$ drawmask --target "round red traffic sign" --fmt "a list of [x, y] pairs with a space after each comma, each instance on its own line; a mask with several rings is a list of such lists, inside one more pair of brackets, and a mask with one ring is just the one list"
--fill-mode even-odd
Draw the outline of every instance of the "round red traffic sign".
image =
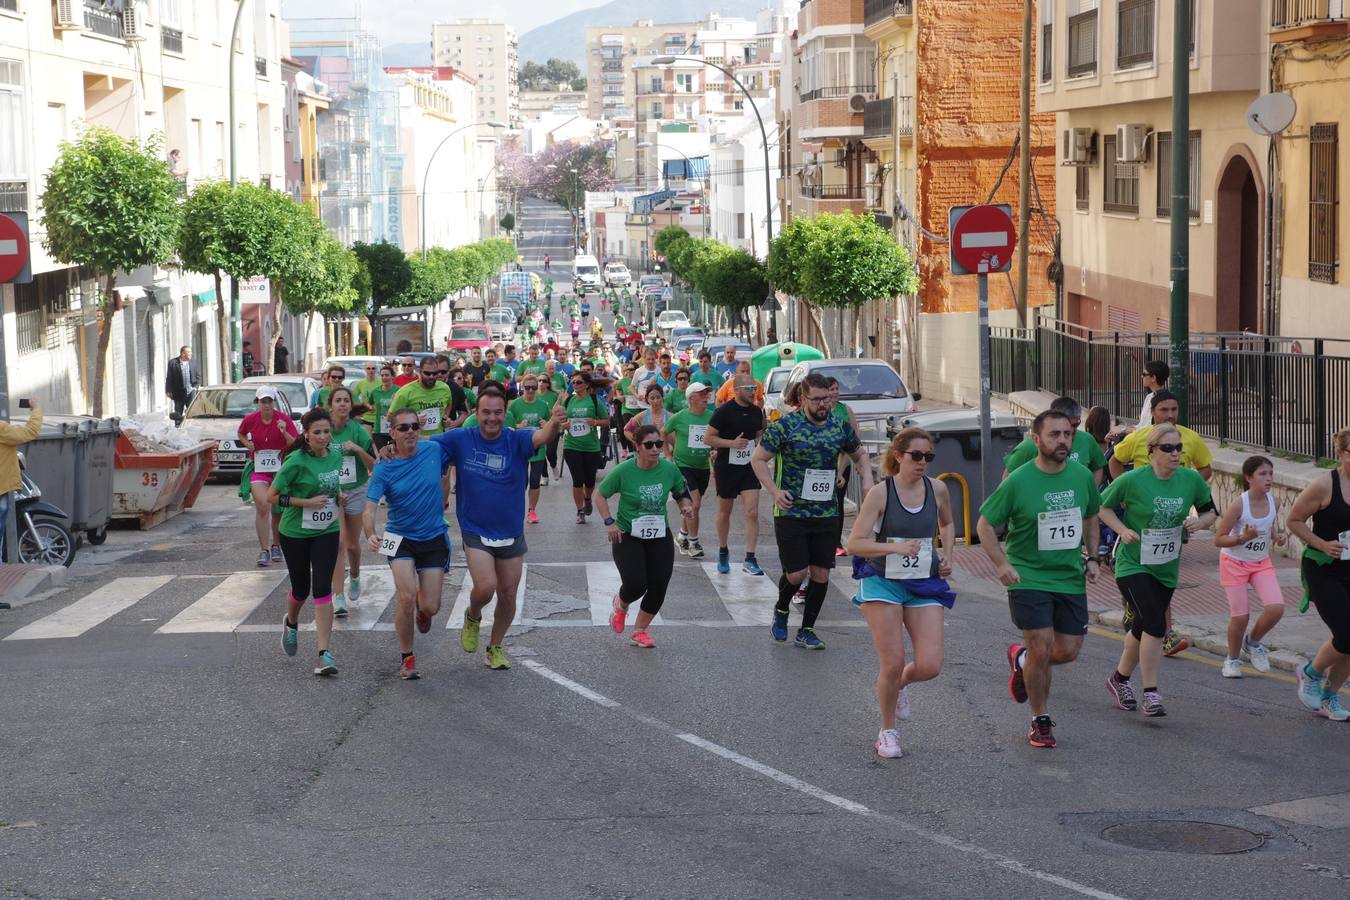
[[0, 213], [0, 283], [7, 283], [18, 277], [25, 269], [29, 253], [28, 239], [22, 227], [12, 218]]
[[956, 222], [951, 236], [953, 256], [959, 264], [972, 272], [980, 271], [983, 263], [988, 265], [985, 271], [994, 272], [1007, 271], [1010, 267], [1012, 252], [1016, 243], [1016, 234], [1013, 222], [1008, 213], [998, 206], [988, 205], [971, 207]]

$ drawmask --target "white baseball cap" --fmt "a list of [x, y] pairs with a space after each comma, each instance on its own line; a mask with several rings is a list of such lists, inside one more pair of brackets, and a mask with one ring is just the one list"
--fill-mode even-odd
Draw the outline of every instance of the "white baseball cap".
[[711, 391], [712, 387], [702, 381], [692, 381], [685, 390], [686, 397], [688, 398], [705, 391]]
[[255, 392], [255, 401], [259, 401], [266, 398], [275, 401], [279, 398], [274, 387], [264, 385], [257, 388]]

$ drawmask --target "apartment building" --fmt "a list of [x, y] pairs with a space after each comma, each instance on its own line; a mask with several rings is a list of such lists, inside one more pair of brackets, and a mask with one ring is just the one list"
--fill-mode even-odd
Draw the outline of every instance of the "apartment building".
[[[1057, 212], [1063, 231], [1065, 315], [1071, 321], [1112, 331], [1168, 330], [1171, 205], [1172, 109], [1174, 0], [1039, 0], [1036, 105], [1055, 114], [1058, 152]], [[1266, 82], [1265, 23], [1262, 0], [1179, 0], [1191, 3], [1195, 23], [1189, 44], [1190, 118], [1189, 136], [1190, 324], [1193, 331], [1265, 331], [1276, 326], [1262, 304], [1264, 210], [1266, 202], [1265, 140], [1248, 129], [1245, 112]], [[1306, 160], [1307, 144], [1290, 149], [1289, 156]], [[1318, 3], [1285, 3], [1284, 8], [1315, 8]], [[1290, 215], [1287, 228], [1301, 230], [1298, 216]]]
[[561, 85], [551, 90], [525, 90], [520, 92], [520, 113], [522, 126], [537, 119], [542, 115], [553, 113], [584, 114], [588, 107], [587, 94], [583, 91], [574, 91]]
[[286, 57], [281, 60], [282, 75], [286, 93], [283, 124], [283, 136], [285, 179], [285, 191], [298, 203], [308, 206], [318, 216], [321, 212], [320, 197], [325, 185], [321, 177], [318, 144], [319, 119], [328, 115], [331, 104], [327, 86], [313, 78], [296, 59]]
[[[238, 179], [284, 188], [283, 117], [286, 98], [280, 63], [289, 37], [277, 0], [256, 0], [247, 8], [239, 40], [229, 47], [236, 3], [201, 4], [175, 0], [150, 3], [8, 0], [0, 3], [0, 209], [29, 214], [34, 280], [26, 285], [0, 285], [0, 312], [4, 317], [10, 393], [39, 398], [50, 411], [87, 412], [98, 336], [98, 292], [89, 272], [56, 262], [42, 249], [43, 229], [38, 199], [62, 141], [76, 137], [82, 122], [102, 126], [137, 140], [163, 134], [165, 153], [180, 151], [176, 171], [186, 186], [229, 175], [231, 158], [227, 79], [231, 58], [236, 69], [235, 168]], [[221, 378], [213, 280], [168, 265], [119, 274], [103, 405], [106, 414], [122, 416], [164, 409], [162, 372], [181, 344], [193, 347], [206, 380]]]
[[510, 25], [484, 18], [460, 18], [432, 25], [432, 43], [433, 63], [437, 66], [451, 66], [467, 73], [478, 81], [476, 119], [483, 122], [496, 121], [516, 129], [521, 123], [520, 96], [518, 77], [519, 67], [517, 34]]
[[587, 113], [590, 118], [630, 120], [636, 118], [638, 84], [636, 79], [635, 62], [666, 54], [685, 54], [695, 47], [695, 35], [704, 23], [671, 23], [657, 24], [652, 20], [638, 20], [628, 26], [585, 26], [586, 45]]

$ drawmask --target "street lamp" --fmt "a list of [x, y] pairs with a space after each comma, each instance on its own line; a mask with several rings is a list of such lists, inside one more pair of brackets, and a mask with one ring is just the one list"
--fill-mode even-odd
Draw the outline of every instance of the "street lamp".
[[492, 121], [487, 122], [474, 122], [463, 125], [453, 130], [440, 141], [429, 157], [424, 173], [420, 203], [421, 247], [421, 257], [425, 261], [427, 257], [426, 220], [426, 202], [427, 184], [432, 164], [439, 150], [455, 135], [469, 128], [485, 126], [497, 129], [506, 127], [503, 123]]

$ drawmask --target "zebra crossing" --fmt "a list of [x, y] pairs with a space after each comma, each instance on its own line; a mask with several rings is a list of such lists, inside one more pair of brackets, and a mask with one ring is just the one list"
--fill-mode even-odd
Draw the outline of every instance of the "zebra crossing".
[[[269, 568], [216, 575], [189, 574], [116, 577], [81, 594], [81, 587], [51, 601], [57, 608], [5, 633], [0, 624], [0, 642], [95, 638], [101, 628], [119, 628], [155, 637], [279, 632], [287, 594], [285, 570]], [[612, 562], [606, 561], [527, 563], [518, 594], [513, 626], [521, 629], [607, 627], [611, 604], [621, 582]], [[677, 563], [663, 611], [655, 620], [657, 626], [735, 627], [768, 626], [777, 592], [776, 581], [768, 576], [750, 576], [735, 569], [729, 574], [717, 574], [714, 562]], [[363, 569], [360, 600], [348, 603], [349, 617], [337, 620], [335, 630], [346, 632], [392, 632], [394, 612], [392, 573], [378, 564]], [[854, 586], [846, 571], [835, 570], [821, 626], [847, 627], [864, 625], [849, 600]], [[465, 569], [457, 566], [448, 574], [440, 619], [447, 630], [459, 629], [468, 606], [471, 586]], [[495, 615], [495, 603], [485, 610], [485, 626], [490, 627]], [[313, 631], [312, 619], [301, 628]], [[178, 599], [186, 594], [197, 599]]]

